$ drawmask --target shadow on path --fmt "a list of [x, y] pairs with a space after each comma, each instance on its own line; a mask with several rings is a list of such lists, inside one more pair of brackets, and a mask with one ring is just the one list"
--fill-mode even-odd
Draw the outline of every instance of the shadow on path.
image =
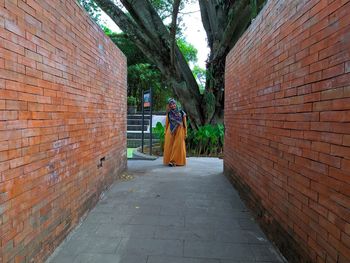
[[162, 165], [162, 160], [150, 161], [128, 161], [128, 174], [135, 177], [131, 180], [114, 184], [84, 221], [67, 239], [47, 262], [54, 263], [68, 262], [79, 263], [215, 263], [260, 262], [283, 262], [277, 253], [252, 218], [232, 186], [222, 174], [223, 166], [222, 160], [214, 158], [189, 158], [187, 167], [167, 167]]

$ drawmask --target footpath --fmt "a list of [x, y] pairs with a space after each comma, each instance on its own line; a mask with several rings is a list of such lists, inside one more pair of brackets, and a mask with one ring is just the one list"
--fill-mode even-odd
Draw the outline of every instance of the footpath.
[[232, 186], [222, 174], [223, 166], [222, 160], [215, 158], [188, 158], [188, 165], [184, 167], [167, 167], [162, 165], [161, 158], [154, 161], [140, 161], [132, 160], [128, 162], [128, 181], [115, 183], [104, 195], [102, 199], [82, 223], [55, 252], [49, 259], [47, 263], [155, 263], [236, 263], [240, 262], [249, 263], [257, 262], [271, 263], [284, 262], [262, 232]]

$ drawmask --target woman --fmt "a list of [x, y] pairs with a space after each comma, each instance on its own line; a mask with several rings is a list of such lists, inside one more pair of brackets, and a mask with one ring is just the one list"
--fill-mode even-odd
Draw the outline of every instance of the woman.
[[165, 131], [164, 150], [163, 161], [164, 165], [175, 166], [182, 166], [186, 165], [186, 152], [185, 139], [187, 135], [187, 129], [186, 116], [185, 111], [179, 110], [174, 99], [169, 99], [168, 103], [168, 107], [166, 119]]

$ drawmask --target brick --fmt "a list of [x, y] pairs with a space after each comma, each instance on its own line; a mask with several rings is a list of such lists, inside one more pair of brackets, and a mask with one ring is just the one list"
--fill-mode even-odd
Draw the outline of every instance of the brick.
[[20, 111], [19, 114], [18, 119], [21, 120], [28, 120], [32, 118], [31, 116], [31, 112], [27, 111]]
[[340, 168], [341, 166], [341, 158], [332, 156], [327, 154], [321, 153], [319, 155], [319, 161], [333, 167]]
[[14, 100], [6, 100], [6, 109], [9, 110], [20, 110], [24, 111], [28, 109], [27, 103], [25, 102]]
[[11, 71], [17, 72], [23, 74], [25, 73], [25, 67], [22, 65], [12, 61], [6, 60], [5, 61], [5, 66], [4, 68]]
[[42, 104], [29, 102], [28, 105], [28, 110], [31, 111], [44, 111], [44, 106], [47, 106]]
[[16, 120], [12, 121], [11, 120], [7, 121], [7, 123], [6, 128], [10, 130], [13, 129], [22, 129], [27, 127], [27, 121], [25, 120]]
[[16, 111], [0, 111], [0, 120], [6, 120], [4, 121], [11, 120], [16, 120], [18, 117], [18, 112]]
[[42, 71], [40, 71], [30, 67], [26, 67], [25, 70], [26, 75], [34, 77], [41, 79], [42, 79], [43, 75]]
[[319, 161], [319, 152], [316, 152], [308, 149], [304, 149], [302, 150], [302, 154], [301, 156], [306, 158], [309, 159], [316, 161]]
[[10, 167], [11, 169], [24, 165], [24, 157], [19, 157], [21, 158], [17, 158], [10, 161]]
[[1, 142], [0, 143], [0, 151], [7, 151], [9, 149], [8, 145], [8, 141], [3, 141]]
[[6, 105], [5, 102], [7, 101], [3, 100], [0, 100], [0, 110], [4, 110], [6, 106], [4, 105]]
[[342, 159], [341, 162], [341, 169], [344, 171], [350, 170], [350, 160]]
[[350, 104], [349, 106], [350, 98], [342, 98], [336, 99], [334, 98], [333, 100], [329, 100], [320, 102], [315, 102], [313, 105], [313, 109], [316, 111], [324, 111], [341, 110], [345, 110], [350, 109]]
[[305, 167], [311, 170], [324, 174], [328, 174], [328, 166], [324, 164], [317, 162], [304, 158], [296, 156], [295, 159], [295, 163]]
[[345, 171], [340, 169], [335, 169], [337, 168], [330, 167], [329, 174], [329, 176], [333, 178], [343, 182], [346, 183], [348, 182], [348, 177], [350, 176], [350, 172], [346, 170]]
[[331, 147], [331, 145], [329, 143], [313, 141], [312, 144], [312, 145], [311, 149], [318, 152], [326, 153], [330, 153]]
[[18, 93], [14, 91], [8, 90], [6, 90], [0, 89], [0, 96], [1, 98], [5, 98], [11, 100], [16, 100], [18, 97]]
[[42, 55], [41, 55], [30, 50], [26, 50], [25, 53], [25, 57], [28, 59], [30, 59], [38, 62], [42, 62]]
[[28, 85], [26, 85], [22, 83], [10, 81], [6, 81], [6, 89], [10, 90], [17, 91], [34, 94], [41, 95], [43, 94], [43, 90], [42, 88]]
[[11, 57], [13, 58], [18, 56], [19, 55], [24, 55], [25, 49], [21, 45], [17, 44], [5, 39], [2, 39], [2, 47], [8, 51], [9, 52], [5, 52], [6, 56], [3, 57], [6, 59], [7, 59]]
[[350, 236], [346, 234], [343, 232], [341, 234], [341, 240], [349, 249], [350, 247]]
[[342, 144], [343, 139], [343, 135], [342, 134], [330, 133], [326, 132], [308, 131], [304, 131], [303, 136], [304, 134], [304, 139], [315, 141], [319, 141], [326, 142], [334, 144]]
[[335, 156], [344, 157], [348, 159], [350, 159], [350, 147], [339, 146], [337, 145], [332, 145], [331, 148], [331, 154]]
[[18, 63], [27, 67], [34, 68], [36, 67], [36, 61], [31, 59], [24, 56], [18, 56], [18, 60], [17, 58]]
[[323, 78], [327, 79], [328, 78], [334, 77], [342, 74], [345, 72], [344, 69], [344, 64], [339, 64], [339, 65], [323, 70], [322, 74]]
[[341, 143], [345, 146], [350, 146], [350, 135], [344, 135], [343, 138], [343, 143]]
[[325, 69], [327, 69], [328, 63], [328, 61], [327, 60], [323, 60], [319, 61], [316, 60], [313, 64], [310, 65], [310, 73], [313, 73], [324, 70]]
[[328, 100], [332, 99], [343, 98], [344, 96], [344, 89], [342, 88], [338, 88], [336, 89], [327, 90], [322, 92], [321, 93], [321, 100]]
[[314, 83], [322, 80], [322, 73], [323, 72], [320, 71], [316, 72], [309, 74], [306, 76], [305, 77], [305, 84]]
[[[336, 260], [338, 258], [338, 254], [336, 249], [327, 241], [327, 236], [323, 237], [325, 236], [318, 235], [316, 239], [317, 239], [317, 243], [326, 251], [327, 255], [327, 260], [332, 259]], [[325, 262], [323, 258], [322, 260], [324, 262]]]
[[310, 208], [311, 208], [315, 211], [322, 216], [326, 218], [328, 213], [328, 210], [324, 207], [319, 204], [318, 203], [311, 200], [310, 200], [309, 204]]
[[[335, 246], [339, 252], [339, 254], [346, 258], [348, 260], [350, 257], [350, 249], [347, 247], [336, 238], [331, 235], [329, 237], [329, 242]], [[346, 262], [345, 260], [344, 262]]]
[[330, 121], [331, 122], [350, 122], [350, 111], [330, 111], [328, 112], [321, 112], [320, 115], [320, 120], [324, 122]]
[[22, 153], [21, 149], [13, 149], [8, 151], [9, 159], [14, 159], [22, 156], [22, 154], [20, 153]]

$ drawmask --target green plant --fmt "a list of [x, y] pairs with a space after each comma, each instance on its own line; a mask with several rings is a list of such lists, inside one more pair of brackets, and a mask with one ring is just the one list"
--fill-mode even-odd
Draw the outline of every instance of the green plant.
[[136, 98], [132, 96], [128, 96], [127, 99], [127, 104], [130, 106], [136, 106], [137, 102], [137, 99]]
[[165, 131], [165, 127], [159, 122], [157, 123], [155, 128], [153, 128], [153, 133], [157, 134], [158, 139], [159, 138], [161, 150], [163, 153], [164, 147]]
[[206, 125], [199, 127], [197, 131], [195, 131], [189, 128], [188, 131], [188, 135], [186, 141], [187, 150], [190, 155], [203, 156], [217, 156], [223, 153], [224, 131], [224, 127], [221, 123], [216, 125]]
[[[198, 130], [192, 130], [188, 123], [188, 127], [186, 142], [186, 147], [188, 155], [195, 156], [218, 156], [223, 153], [224, 137], [224, 124], [210, 125], [205, 125], [198, 128]], [[153, 129], [153, 133], [159, 138], [160, 142], [161, 151], [163, 152], [164, 148], [165, 128], [159, 121]]]

